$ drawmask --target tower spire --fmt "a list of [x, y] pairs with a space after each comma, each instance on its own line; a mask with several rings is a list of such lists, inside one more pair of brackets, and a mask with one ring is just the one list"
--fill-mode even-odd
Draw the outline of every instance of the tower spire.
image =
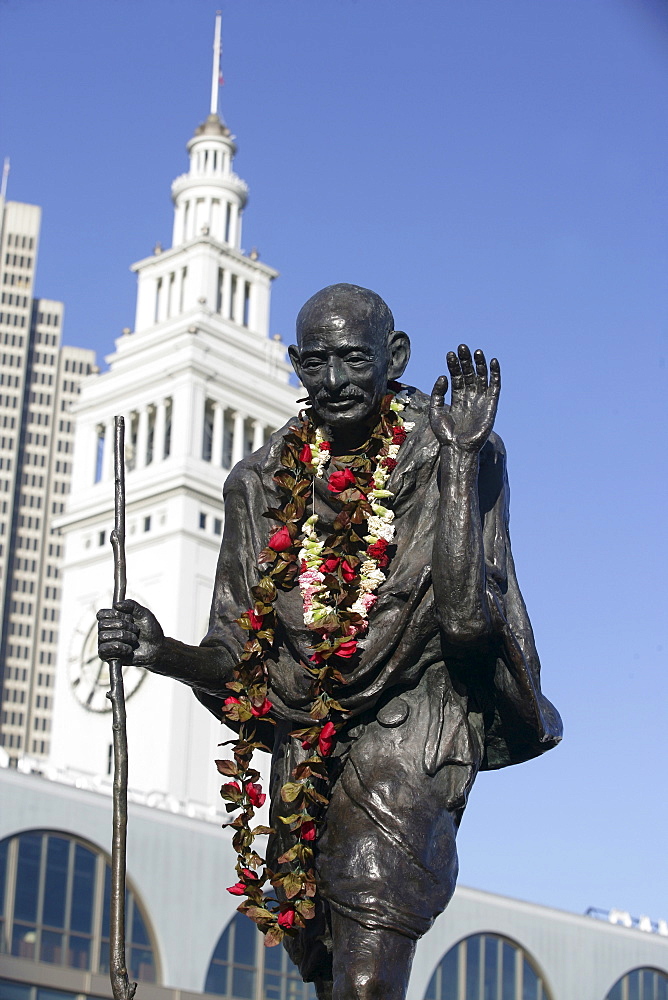
[[218, 106], [219, 88], [221, 80], [221, 11], [216, 11], [213, 53], [210, 114], [214, 115], [218, 115]]

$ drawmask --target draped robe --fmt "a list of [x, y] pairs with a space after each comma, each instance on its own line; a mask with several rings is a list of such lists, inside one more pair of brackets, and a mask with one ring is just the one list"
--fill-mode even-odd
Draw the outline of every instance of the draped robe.
[[[519, 763], [549, 750], [561, 739], [561, 719], [540, 689], [540, 666], [527, 613], [516, 579], [509, 538], [508, 488], [503, 443], [493, 433], [481, 451], [478, 482], [491, 636], [481, 644], [460, 649], [448, 642], [440, 630], [431, 575], [432, 551], [440, 498], [438, 475], [440, 446], [429, 425], [429, 397], [411, 388], [403, 418], [415, 424], [403, 444], [387, 487], [394, 495], [395, 548], [355, 658], [336, 697], [348, 713], [346, 726], [338, 735], [332, 768], [330, 800], [315, 850], [321, 908], [299, 937], [285, 942], [306, 979], [323, 973], [328, 961], [327, 906], [369, 927], [387, 928], [417, 939], [451, 899], [457, 872], [455, 832], [477, 771]], [[282, 437], [292, 421], [272, 436], [264, 447], [237, 465], [225, 483], [225, 527], [216, 577], [209, 630], [201, 645], [218, 647], [221, 655], [221, 685], [194, 692], [220, 719], [225, 686], [247, 636], [233, 621], [252, 604], [250, 590], [258, 581], [257, 558], [272, 528], [262, 512], [281, 503], [273, 477], [280, 467]], [[288, 734], [293, 727], [309, 725], [310, 677], [301, 665], [311, 654], [313, 635], [304, 625], [300, 591], [297, 587], [278, 594], [276, 644], [267, 664], [275, 727], [259, 722], [263, 739], [273, 744], [271, 791], [273, 825], [279, 832], [269, 840], [268, 860], [275, 860], [289, 843], [286, 827], [276, 820], [283, 809], [279, 789], [306, 751]], [[315, 482], [315, 503], [319, 531], [324, 535], [340, 506], [322, 479]]]

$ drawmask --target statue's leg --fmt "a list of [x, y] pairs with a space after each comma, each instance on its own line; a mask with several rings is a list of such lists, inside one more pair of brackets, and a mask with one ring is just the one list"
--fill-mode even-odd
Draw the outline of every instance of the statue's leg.
[[333, 911], [331, 917], [334, 960], [332, 1000], [405, 1000], [416, 941], [387, 929], [371, 929], [364, 927], [354, 920]]
[[313, 981], [318, 999], [319, 1000], [332, 1000], [333, 992], [332, 994], [333, 986], [331, 978], [315, 977]]

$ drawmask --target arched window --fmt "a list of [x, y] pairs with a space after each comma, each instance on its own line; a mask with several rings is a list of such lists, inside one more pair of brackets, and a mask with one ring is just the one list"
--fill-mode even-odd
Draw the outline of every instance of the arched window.
[[[316, 1000], [314, 984], [304, 984], [299, 973], [282, 947], [265, 948], [262, 935], [247, 917], [237, 914], [228, 924], [218, 941], [208, 969], [204, 991], [235, 1000], [252, 1000], [259, 995], [265, 1000]], [[260, 993], [256, 993], [259, 985]]]
[[647, 968], [639, 968], [629, 972], [619, 979], [606, 996], [605, 1000], [668, 1000], [668, 973], [659, 970]]
[[551, 1000], [550, 994], [539, 971], [529, 956], [518, 944], [495, 934], [479, 934], [464, 939], [448, 951], [435, 970], [426, 990], [424, 1000]]
[[[30, 960], [102, 973], [109, 970], [109, 914], [111, 871], [109, 857], [98, 848], [68, 834], [43, 831], [30, 831], [0, 841], [0, 951]], [[157, 982], [157, 955], [144, 910], [132, 888], [128, 886], [126, 900], [127, 951], [130, 978], [145, 982]]]

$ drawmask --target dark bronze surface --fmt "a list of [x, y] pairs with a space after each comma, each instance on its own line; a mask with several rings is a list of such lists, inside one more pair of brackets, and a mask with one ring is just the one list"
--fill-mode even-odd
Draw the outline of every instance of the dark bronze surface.
[[[558, 744], [562, 720], [540, 689], [540, 666], [528, 617], [516, 580], [510, 546], [505, 448], [493, 428], [501, 384], [499, 364], [462, 345], [446, 357], [452, 388], [451, 405], [444, 404], [449, 378], [440, 375], [430, 397], [406, 386], [404, 419], [413, 423], [387, 487], [394, 494], [396, 548], [340, 699], [348, 715], [331, 760], [330, 800], [315, 850], [319, 893], [316, 917], [284, 944], [306, 979], [315, 981], [319, 996], [336, 1000], [403, 1000], [416, 943], [451, 899], [457, 876], [456, 832], [477, 773], [530, 759]], [[100, 656], [139, 664], [187, 683], [217, 718], [246, 635], [234, 622], [249, 605], [250, 588], [257, 582], [257, 556], [268, 538], [264, 510], [277, 504], [274, 480], [289, 423], [230, 473], [225, 486], [225, 531], [216, 576], [209, 631], [199, 648], [165, 637], [152, 613], [129, 599], [100, 612]], [[300, 311], [291, 359], [339, 464], [366, 440], [384, 394], [402, 375], [411, 352], [408, 337], [394, 328], [391, 311], [374, 292], [352, 285], [333, 285], [316, 294]], [[276, 647], [267, 665], [275, 726], [259, 723], [264, 741], [272, 744], [271, 825], [283, 832], [270, 838], [267, 861], [273, 866], [285, 847], [280, 788], [302, 756], [301, 744], [288, 736], [294, 726], [308, 724], [309, 680], [299, 665], [309, 654], [312, 635], [305, 626], [298, 588], [280, 592], [275, 605], [278, 621]], [[315, 480], [313, 504], [324, 530], [335, 516], [336, 504], [324, 481]]]

